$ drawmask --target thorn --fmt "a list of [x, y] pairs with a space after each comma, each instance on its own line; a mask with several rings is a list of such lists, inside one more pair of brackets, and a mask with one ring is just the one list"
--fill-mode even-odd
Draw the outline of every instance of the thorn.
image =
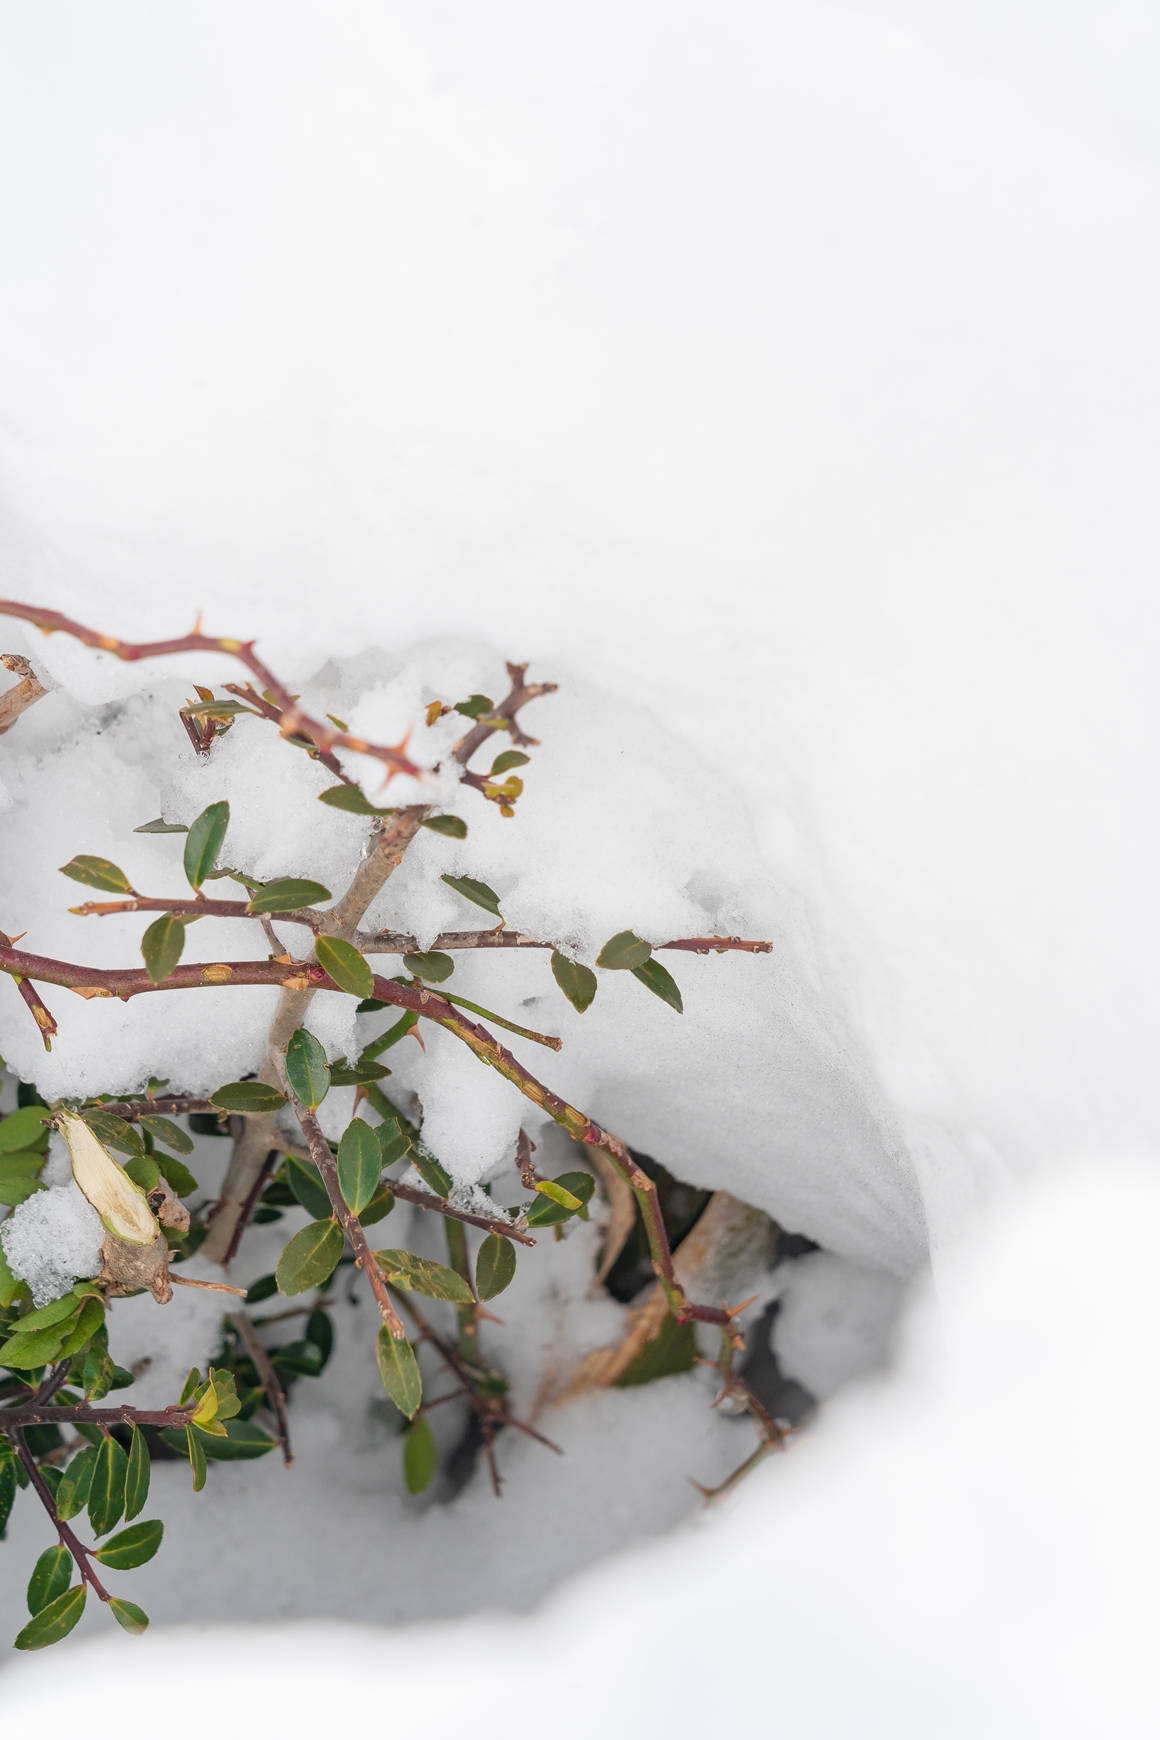
[[198, 609], [195, 616], [195, 620], [192, 632], [193, 635], [202, 635], [202, 610]]
[[726, 1315], [731, 1319], [737, 1316], [743, 1312], [758, 1299], [760, 1293], [755, 1294], [738, 1306], [731, 1308], [725, 1307]]

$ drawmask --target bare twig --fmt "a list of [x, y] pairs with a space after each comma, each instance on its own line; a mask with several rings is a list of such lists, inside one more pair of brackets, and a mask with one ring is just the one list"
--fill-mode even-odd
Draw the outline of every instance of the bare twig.
[[[551, 950], [557, 948], [557, 944], [527, 936], [517, 931], [491, 929], [441, 933], [429, 947], [443, 952], [470, 949], [512, 949]], [[658, 949], [679, 950], [701, 954], [733, 952], [768, 953], [774, 948], [771, 942], [746, 940], [734, 937], [694, 937], [680, 939], [657, 945]], [[420, 944], [415, 936], [391, 931], [356, 934], [352, 939], [363, 953], [389, 953], [404, 954], [417, 952]]]
[[16, 674], [21, 680], [0, 694], [0, 736], [12, 728], [19, 716], [47, 693], [36, 677], [29, 661], [20, 655], [4, 654], [0, 656], [0, 664]]
[[444, 1199], [400, 1183], [390, 1181], [387, 1186], [396, 1198], [422, 1209], [438, 1213], [449, 1219], [485, 1230], [526, 1246], [534, 1246], [537, 1241], [502, 1218], [490, 1218], [456, 1208]]
[[285, 1090], [307, 1141], [311, 1156], [324, 1182], [335, 1215], [351, 1246], [356, 1264], [364, 1273], [378, 1304], [382, 1321], [397, 1341], [405, 1338], [404, 1327], [392, 1304], [385, 1277], [369, 1247], [365, 1232], [358, 1219], [347, 1206], [341, 1194], [335, 1160], [313, 1113], [301, 1103], [286, 1082]]
[[339, 746], [380, 760], [392, 773], [404, 773], [419, 779], [430, 777], [404, 755], [405, 742], [395, 746], [378, 746], [311, 717], [297, 707], [295, 699], [254, 653], [254, 643], [230, 638], [205, 636], [198, 629], [184, 637], [148, 643], [131, 643], [94, 631], [57, 612], [13, 601], [0, 600], [0, 613], [29, 621], [46, 633], [66, 632], [90, 647], [105, 651], [126, 662], [187, 652], [209, 652], [230, 655], [245, 665], [281, 710], [278, 727], [283, 736], [304, 735], [322, 752]]
[[243, 1235], [264, 1189], [272, 1174], [282, 1151], [276, 1148], [268, 1152], [236, 1220], [228, 1247], [222, 1260], [224, 1267], [228, 1267], [236, 1254]]
[[196, 1410], [197, 1403], [184, 1407], [170, 1406], [160, 1410], [141, 1410], [125, 1405], [117, 1407], [92, 1407], [86, 1404], [71, 1406], [38, 1405], [34, 1402], [22, 1406], [16, 1405], [0, 1410], [0, 1429], [6, 1434], [30, 1425], [61, 1425], [79, 1422], [97, 1425], [134, 1424], [176, 1429], [188, 1426]]
[[196, 1289], [224, 1291], [231, 1294], [244, 1297], [248, 1289], [235, 1287], [228, 1284], [185, 1277], [174, 1269], [169, 1269], [168, 1279], [173, 1283]]
[[275, 1417], [281, 1438], [284, 1464], [288, 1468], [295, 1460], [291, 1447], [285, 1396], [268, 1352], [260, 1340], [252, 1322], [245, 1314], [240, 1312], [229, 1315], [227, 1320], [237, 1331], [256, 1370], [268, 1403]]

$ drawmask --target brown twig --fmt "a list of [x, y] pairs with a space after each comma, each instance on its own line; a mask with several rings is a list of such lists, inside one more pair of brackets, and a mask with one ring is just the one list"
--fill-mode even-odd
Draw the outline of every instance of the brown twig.
[[[655, 1269], [679, 1322], [690, 1318], [727, 1326], [733, 1321], [725, 1309], [690, 1302], [675, 1275], [654, 1181], [638, 1166], [623, 1143], [536, 1079], [486, 1028], [469, 1020], [436, 992], [374, 976], [372, 994], [377, 1000], [410, 1009], [448, 1029], [579, 1141], [601, 1150], [632, 1188], [641, 1209]], [[341, 991], [317, 963], [242, 962], [178, 966], [159, 988], [145, 970], [91, 969], [28, 954], [15, 948], [0, 946], [0, 970], [32, 976], [43, 981], [68, 985], [86, 995], [130, 997], [162, 990], [248, 984], [290, 983], [296, 988]], [[334, 1163], [316, 1122], [310, 1119], [330, 1166]]]
[[92, 1407], [86, 1404], [67, 1406], [38, 1405], [34, 1402], [23, 1406], [13, 1406], [0, 1411], [0, 1429], [5, 1433], [31, 1425], [69, 1424], [79, 1422], [98, 1425], [131, 1424], [155, 1426], [159, 1428], [179, 1428], [187, 1426], [196, 1411], [196, 1404], [180, 1407], [173, 1405], [161, 1410], [140, 1410], [126, 1405], [108, 1408]]
[[9, 731], [21, 715], [48, 692], [39, 682], [29, 661], [21, 655], [3, 654], [0, 658], [0, 663], [20, 678], [19, 682], [0, 694], [0, 736]]
[[[259, 695], [252, 685], [224, 684], [226, 691], [244, 700], [261, 716], [281, 729], [283, 710], [269, 702], [264, 696]], [[343, 770], [336, 757], [330, 751], [314, 747], [313, 756], [344, 784], [356, 784]]]
[[535, 1246], [536, 1240], [503, 1219], [487, 1217], [456, 1208], [443, 1199], [415, 1188], [391, 1181], [387, 1186], [397, 1199], [423, 1209], [438, 1213], [449, 1219], [482, 1229], [526, 1246]]
[[234, 1287], [227, 1284], [185, 1277], [172, 1268], [168, 1272], [168, 1277], [171, 1282], [196, 1289], [224, 1291], [241, 1297], [245, 1296], [247, 1289]]
[[356, 1265], [362, 1270], [375, 1296], [383, 1323], [397, 1341], [405, 1338], [404, 1327], [392, 1304], [385, 1277], [370, 1249], [365, 1232], [358, 1219], [346, 1205], [339, 1186], [336, 1163], [315, 1116], [297, 1097], [286, 1082], [285, 1091], [304, 1134], [313, 1160], [324, 1182], [336, 1218], [343, 1229], [352, 1249]]
[[91, 1566], [91, 1551], [82, 1544], [66, 1522], [57, 1516], [55, 1501], [35, 1459], [28, 1449], [21, 1429], [13, 1427], [10, 1434], [12, 1444], [57, 1532], [61, 1541], [73, 1559], [83, 1581], [88, 1583], [102, 1602], [109, 1603], [110, 1597]]
[[[513, 949], [554, 950], [558, 944], [529, 937], [517, 931], [491, 929], [442, 933], [429, 945], [432, 950], [447, 951], [474, 949]], [[657, 945], [657, 949], [678, 950], [703, 954], [737, 951], [757, 954], [772, 952], [773, 943], [764, 941], [752, 941], [739, 938], [695, 937], [675, 940]], [[359, 933], [352, 939], [363, 953], [413, 953], [419, 950], [418, 939], [412, 935], [390, 931]]]
[[269, 1180], [280, 1157], [280, 1150], [275, 1148], [269, 1151], [240, 1212], [223, 1260], [223, 1266], [227, 1268], [237, 1252], [243, 1235], [265, 1187]]
[[99, 1110], [131, 1122], [139, 1120], [142, 1116], [161, 1115], [176, 1116], [190, 1113], [224, 1115], [219, 1108], [207, 1099], [182, 1095], [170, 1095], [147, 1099], [138, 1099], [118, 1101], [103, 1101], [84, 1106], [81, 1110]]
[[[517, 713], [532, 700], [557, 691], [558, 685], [553, 683], [527, 685], [524, 680], [528, 665], [508, 662], [506, 668], [512, 687], [507, 697], [497, 705], [487, 717], [505, 721], [502, 726], [477, 723], [454, 748], [452, 757], [466, 768], [475, 751], [498, 729], [506, 729], [510, 734], [513, 742], [521, 747], [538, 746], [539, 741], [525, 734], [517, 725]], [[468, 783], [476, 783], [475, 776]]]
[[237, 1331], [256, 1370], [267, 1401], [275, 1417], [281, 1438], [284, 1464], [287, 1468], [293, 1463], [294, 1458], [291, 1446], [285, 1396], [268, 1352], [260, 1340], [250, 1319], [240, 1312], [228, 1315], [227, 1320]]
[[380, 760], [392, 773], [404, 773], [423, 780], [431, 777], [404, 755], [405, 742], [395, 746], [379, 746], [314, 719], [297, 707], [295, 698], [254, 653], [254, 643], [231, 638], [206, 636], [197, 630], [183, 637], [148, 643], [132, 643], [94, 631], [57, 612], [13, 601], [0, 600], [0, 613], [30, 622], [47, 634], [66, 632], [89, 647], [105, 651], [126, 662], [187, 652], [209, 652], [229, 655], [245, 665], [281, 710], [278, 727], [284, 737], [299, 735], [309, 738], [320, 752], [342, 747]]
[[136, 895], [129, 899], [105, 902], [89, 901], [68, 910], [76, 916], [106, 916], [146, 911], [153, 911], [201, 917], [250, 918], [268, 916], [283, 922], [299, 924], [316, 931], [323, 927], [326, 915], [317, 909], [297, 909], [265, 915], [251, 913], [248, 900], [151, 897]]

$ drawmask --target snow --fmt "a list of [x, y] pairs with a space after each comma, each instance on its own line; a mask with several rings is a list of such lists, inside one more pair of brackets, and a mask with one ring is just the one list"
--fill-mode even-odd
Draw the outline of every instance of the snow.
[[64, 1295], [77, 1278], [96, 1276], [102, 1268], [100, 1249], [106, 1234], [99, 1216], [74, 1182], [35, 1193], [13, 1211], [0, 1228], [0, 1241], [12, 1273], [29, 1284], [35, 1306], [42, 1306]]
[[[816, 1428], [715, 1522], [642, 1559], [596, 1569], [543, 1619], [389, 1639], [351, 1631], [217, 1638], [237, 1691], [257, 1643], [290, 1676], [287, 1703], [310, 1704], [308, 1646], [434, 1724], [424, 1674], [487, 1674], [520, 1651], [520, 1698], [473, 1705], [473, 1723], [616, 1720], [684, 1732], [767, 1707], [804, 1734], [1150, 1733], [1151, 1395], [1155, 1327], [1149, 1251], [1157, 1146], [1155, 563], [1157, 186], [1155, 21], [1142, 5], [779, 0], [767, 6], [381, 4], [119, 7], [111, 20], [73, 1], [0, 19], [6, 273], [0, 287], [4, 589], [133, 638], [206, 628], [245, 636], [312, 703], [393, 734], [418, 700], [500, 690], [508, 656], [561, 687], [527, 712], [538, 748], [513, 822], [456, 789], [440, 797], [472, 826], [465, 844], [426, 835], [372, 916], [421, 931], [476, 922], [439, 873], [489, 880], [515, 926], [560, 936], [583, 959], [627, 923], [653, 938], [714, 924], [772, 938], [772, 957], [666, 957], [686, 996], [679, 1018], [621, 973], [581, 1018], [557, 994], [544, 957], [461, 960], [456, 988], [566, 1042], [559, 1058], [514, 1040], [516, 1054], [620, 1134], [693, 1182], [728, 1188], [826, 1247], [787, 1274], [774, 1344], [821, 1394], [882, 1340], [898, 1283], [934, 1263], [949, 1352], [876, 1399], [834, 1397]], [[194, 681], [238, 681], [237, 667], [205, 658], [128, 665], [9, 623], [4, 639], [56, 687], [2, 741], [4, 928], [40, 951], [110, 965], [134, 958], [142, 920], [69, 918], [76, 891], [52, 872], [78, 850], [110, 856], [151, 891], [181, 891], [180, 839], [131, 833], [160, 810], [183, 821], [225, 795], [241, 867], [316, 875], [338, 892], [366, 830], [314, 800], [330, 777], [245, 720], [199, 766], [175, 718]], [[330, 1511], [303, 1476], [303, 1513], [341, 1545], [287, 1611], [396, 1618], [526, 1603], [616, 1541], [614, 1475], [631, 1458], [640, 1537], [677, 1520], [676, 1483], [731, 1464], [695, 1379], [575, 1405], [586, 1506], [521, 1448], [527, 1533], [468, 1495], [434, 1517], [437, 1567], [399, 1498], [375, 1511], [374, 1564], [339, 1598], [365, 1517]], [[210, 989], [125, 1004], [48, 995], [62, 1032], [50, 1057], [14, 994], [2, 1008], [4, 1057], [49, 1095], [138, 1085], [151, 1071], [202, 1088], [255, 1068], [270, 996]], [[420, 1096], [432, 1144], [468, 1184], [507, 1159], [524, 1106], [441, 1034], [393, 1050], [391, 1090]], [[265, 1463], [190, 1504], [188, 1528], [227, 1542], [252, 1504], [284, 1517], [287, 1475]], [[202, 922], [190, 934], [192, 958], [264, 956], [257, 927]], [[369, 1428], [342, 1478], [377, 1496], [398, 1473]], [[1035, 1190], [959, 1289], [959, 1255], [1028, 1180]], [[309, 1019], [333, 1056], [352, 1045], [350, 1004], [317, 997]], [[371, 1601], [397, 1551], [412, 1570], [391, 1611]], [[302, 1435], [325, 1455], [332, 1391]], [[577, 1338], [603, 1336], [561, 1279]], [[182, 1641], [140, 1645], [160, 1676]], [[219, 1596], [208, 1549], [198, 1615]], [[235, 1613], [274, 1617], [245, 1584]], [[1073, 1194], [1050, 1182], [1087, 1160]], [[547, 1676], [564, 1653], [568, 1697]]]

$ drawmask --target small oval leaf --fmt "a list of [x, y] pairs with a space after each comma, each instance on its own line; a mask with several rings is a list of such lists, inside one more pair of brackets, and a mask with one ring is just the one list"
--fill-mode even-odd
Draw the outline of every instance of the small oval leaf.
[[93, 1446], [88, 1446], [74, 1456], [65, 1469], [56, 1497], [57, 1517], [66, 1522], [81, 1512], [87, 1505], [97, 1458], [97, 1449]]
[[642, 965], [651, 957], [651, 945], [629, 930], [617, 934], [606, 943], [597, 957], [596, 965], [607, 970], [631, 970]]
[[441, 835], [462, 840], [468, 835], [468, 824], [460, 817], [453, 815], [440, 815], [426, 819], [422, 825]]
[[77, 855], [68, 864], [60, 867], [61, 873], [80, 883], [104, 891], [123, 894], [132, 893], [131, 884], [121, 869], [109, 860], [91, 855]]
[[139, 1132], [130, 1122], [115, 1115], [95, 1108], [83, 1109], [82, 1117], [93, 1133], [105, 1147], [138, 1158], [146, 1152]]
[[429, 1486], [437, 1467], [437, 1453], [433, 1435], [425, 1416], [414, 1421], [407, 1433], [404, 1448], [404, 1472], [407, 1489], [412, 1495], [419, 1495]]
[[572, 961], [554, 949], [551, 959], [551, 969], [557, 984], [577, 1012], [584, 1013], [594, 1000], [598, 986], [598, 982], [595, 973], [583, 964]]
[[143, 1128], [147, 1129], [154, 1140], [181, 1154], [192, 1153], [194, 1145], [190, 1136], [167, 1118], [153, 1114], [140, 1116], [139, 1121]]
[[259, 1081], [226, 1083], [209, 1096], [212, 1104], [227, 1112], [258, 1114], [276, 1111], [288, 1104], [286, 1096], [277, 1089]]
[[317, 1167], [313, 1163], [294, 1156], [286, 1156], [281, 1176], [289, 1186], [295, 1198], [315, 1220], [326, 1220], [332, 1216], [333, 1209], [328, 1192]]
[[488, 885], [476, 879], [468, 877], [455, 877], [445, 874], [440, 879], [471, 902], [498, 917], [502, 917], [499, 904], [499, 897]]
[[376, 1132], [361, 1119], [355, 1118], [343, 1134], [337, 1154], [337, 1168], [340, 1188], [344, 1201], [354, 1214], [359, 1214], [370, 1203], [376, 1191], [383, 1162]]
[[139, 1514], [147, 1501], [150, 1483], [151, 1463], [144, 1436], [134, 1424], [131, 1429], [131, 1440], [128, 1458], [124, 1515], [127, 1523]]
[[508, 750], [500, 753], [495, 759], [488, 778], [494, 779], [513, 768], [529, 764], [530, 758], [524, 753], [514, 750]]
[[325, 1099], [330, 1087], [330, 1075], [324, 1048], [315, 1036], [301, 1026], [293, 1034], [287, 1047], [285, 1065], [287, 1078], [293, 1091], [302, 1104], [312, 1110], [317, 1108]]
[[189, 827], [184, 850], [184, 868], [188, 880], [195, 891], [200, 889], [204, 881], [215, 865], [223, 844], [229, 821], [230, 812], [228, 802], [221, 801], [207, 807]]
[[270, 882], [253, 894], [248, 906], [248, 911], [253, 914], [297, 910], [332, 898], [329, 890], [319, 883], [310, 880], [290, 878], [282, 878]]
[[476, 1286], [480, 1299], [484, 1301], [492, 1299], [505, 1290], [514, 1277], [516, 1270], [516, 1254], [512, 1241], [492, 1232], [483, 1240], [476, 1259]]
[[279, 1289], [285, 1296], [294, 1296], [320, 1285], [332, 1274], [343, 1253], [343, 1232], [337, 1221], [332, 1219], [316, 1221], [295, 1235], [283, 1250], [275, 1272]]
[[414, 1417], [422, 1398], [422, 1379], [411, 1343], [404, 1339], [396, 1341], [386, 1326], [379, 1330], [376, 1342], [376, 1361], [384, 1388], [397, 1408], [409, 1419]]
[[668, 969], [653, 957], [641, 965], [631, 969], [634, 977], [678, 1013], [683, 1013], [683, 1004], [680, 990]]
[[28, 1105], [14, 1111], [0, 1121], [0, 1153], [11, 1153], [35, 1146], [44, 1146], [47, 1141], [49, 1132], [43, 1121], [48, 1115], [47, 1109], [41, 1105]]
[[197, 1180], [184, 1164], [172, 1156], [162, 1153], [153, 1155], [161, 1174], [174, 1192], [180, 1198], [192, 1194], [197, 1188]]
[[534, 1185], [537, 1192], [551, 1199], [570, 1211], [578, 1210], [582, 1205], [581, 1200], [561, 1184], [551, 1180], [541, 1180]]
[[89, 1494], [88, 1511], [94, 1535], [106, 1534], [120, 1519], [124, 1510], [128, 1463], [126, 1452], [112, 1436], [103, 1439], [99, 1447]]
[[14, 1642], [14, 1647], [23, 1650], [35, 1650], [55, 1644], [69, 1634], [81, 1617], [85, 1604], [85, 1584], [79, 1583], [57, 1597], [37, 1614], [20, 1632]]
[[140, 1607], [133, 1603], [120, 1598], [111, 1597], [109, 1603], [110, 1610], [117, 1621], [126, 1631], [133, 1635], [141, 1635], [149, 1625], [149, 1618]]
[[403, 964], [407, 971], [422, 980], [433, 983], [440, 983], [449, 978], [454, 970], [454, 963], [450, 956], [438, 950], [404, 955]]
[[319, 800], [337, 809], [350, 813], [364, 816], [383, 817], [394, 813], [394, 809], [378, 807], [372, 804], [357, 784], [340, 784], [326, 790], [319, 794]]
[[417, 1292], [427, 1297], [470, 1306], [473, 1302], [471, 1291], [466, 1281], [454, 1269], [398, 1248], [373, 1252], [374, 1257], [392, 1284], [404, 1290]]
[[136, 1568], [152, 1559], [161, 1543], [165, 1525], [159, 1520], [148, 1520], [131, 1526], [114, 1535], [98, 1549], [95, 1555], [100, 1562], [112, 1569], [125, 1570]]
[[161, 985], [180, 960], [186, 937], [186, 924], [181, 918], [171, 914], [164, 914], [147, 928], [142, 937], [141, 951], [149, 977], [155, 985]]
[[372, 969], [358, 949], [351, 943], [340, 938], [321, 936], [315, 940], [315, 953], [319, 963], [334, 982], [343, 990], [362, 999], [370, 998], [374, 990], [374, 975]]
[[72, 1558], [67, 1548], [58, 1544], [42, 1553], [36, 1563], [27, 1590], [27, 1603], [29, 1612], [34, 1616], [39, 1613], [68, 1589], [72, 1571]]

